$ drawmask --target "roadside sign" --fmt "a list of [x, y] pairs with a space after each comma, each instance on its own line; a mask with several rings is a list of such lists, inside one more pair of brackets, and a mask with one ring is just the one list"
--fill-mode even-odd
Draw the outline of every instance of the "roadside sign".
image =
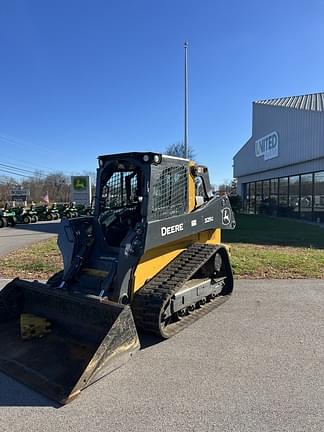
[[14, 201], [25, 201], [28, 199], [26, 198], [30, 196], [30, 190], [28, 189], [20, 189], [16, 188], [18, 189], [12, 189], [11, 192], [11, 200]]
[[71, 201], [87, 206], [91, 204], [91, 180], [90, 176], [72, 176], [71, 179]]

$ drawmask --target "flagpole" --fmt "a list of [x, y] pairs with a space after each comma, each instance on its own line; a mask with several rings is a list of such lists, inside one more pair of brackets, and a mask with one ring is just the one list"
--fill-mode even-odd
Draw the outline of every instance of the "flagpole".
[[185, 158], [189, 158], [188, 139], [188, 44], [186, 41], [184, 44], [184, 146]]

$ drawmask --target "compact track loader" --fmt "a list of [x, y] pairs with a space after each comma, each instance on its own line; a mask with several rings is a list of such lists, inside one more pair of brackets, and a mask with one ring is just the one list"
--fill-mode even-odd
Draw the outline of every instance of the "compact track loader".
[[62, 220], [58, 243], [64, 260], [64, 270], [52, 276], [46, 284], [15, 279], [0, 292], [0, 369], [60, 403], [67, 403], [78, 395], [80, 391], [119, 366], [130, 354], [139, 348], [138, 328], [165, 338], [172, 336], [225, 301], [233, 290], [233, 278], [227, 250], [220, 242], [220, 229], [234, 229], [235, 221], [227, 196], [213, 198], [207, 168], [188, 160], [154, 153], [126, 153], [99, 157], [94, 215]]

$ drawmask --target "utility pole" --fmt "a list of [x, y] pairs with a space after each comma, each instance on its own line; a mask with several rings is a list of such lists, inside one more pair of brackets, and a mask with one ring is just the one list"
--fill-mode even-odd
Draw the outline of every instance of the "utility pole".
[[189, 158], [188, 137], [188, 44], [186, 41], [184, 44], [184, 142], [185, 158]]

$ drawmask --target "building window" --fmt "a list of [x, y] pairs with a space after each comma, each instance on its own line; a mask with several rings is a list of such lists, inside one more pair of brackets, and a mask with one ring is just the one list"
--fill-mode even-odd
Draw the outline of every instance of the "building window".
[[270, 180], [264, 180], [263, 183], [263, 199], [264, 201], [269, 200], [270, 196]]
[[256, 212], [255, 203], [256, 203], [255, 196], [255, 184], [253, 181], [251, 184], [250, 182], [250, 187], [249, 204], [249, 213], [254, 213]]
[[305, 174], [300, 176], [300, 218], [311, 220], [312, 219], [313, 197], [313, 174]]
[[256, 186], [255, 199], [256, 213], [259, 213], [261, 204], [262, 202], [262, 181], [258, 181], [257, 183], [256, 181]]
[[324, 171], [320, 172], [318, 172], [314, 174], [314, 212], [313, 216], [315, 221], [319, 222], [324, 223]]
[[276, 214], [278, 205], [278, 185], [279, 183], [277, 178], [273, 178], [275, 179], [271, 179], [270, 184], [270, 202], [271, 206], [273, 209], [273, 214]]
[[285, 216], [287, 215], [288, 205], [288, 177], [284, 177], [279, 179], [279, 190], [278, 194], [279, 196], [279, 207], [278, 212], [280, 216]]
[[313, 220], [319, 223], [324, 223], [324, 171], [319, 172], [259, 181], [244, 184], [244, 210], [250, 213], [263, 213], [274, 216], [279, 215], [279, 216], [298, 217], [308, 220]]
[[250, 189], [250, 183], [245, 183], [243, 186], [243, 209], [246, 213], [248, 210], [249, 205]]
[[299, 217], [300, 201], [300, 180], [299, 176], [292, 176], [290, 177], [289, 178], [289, 207], [290, 213], [289, 211], [289, 216], [295, 217]]
[[273, 210], [271, 205], [270, 194], [270, 180], [264, 180], [262, 183], [262, 190], [263, 192], [262, 197], [262, 201], [258, 211], [265, 214], [271, 215], [273, 214]]

